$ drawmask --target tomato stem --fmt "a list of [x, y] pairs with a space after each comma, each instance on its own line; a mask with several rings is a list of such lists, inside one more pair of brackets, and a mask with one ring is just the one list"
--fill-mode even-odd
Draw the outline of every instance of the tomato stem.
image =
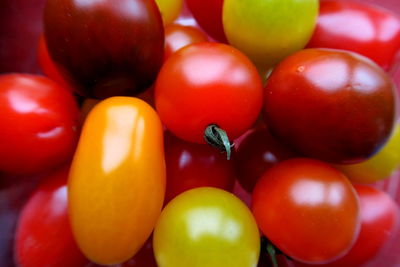
[[273, 264], [273, 267], [278, 267], [278, 265], [276, 257], [276, 251], [274, 246], [270, 243], [268, 243], [266, 248], [271, 260]]
[[234, 146], [230, 142], [228, 137], [225, 131], [220, 128], [215, 124], [210, 124], [206, 129], [204, 133], [204, 138], [207, 143], [212, 146], [215, 147], [221, 151], [227, 153], [227, 159], [230, 160], [231, 154], [231, 148]]

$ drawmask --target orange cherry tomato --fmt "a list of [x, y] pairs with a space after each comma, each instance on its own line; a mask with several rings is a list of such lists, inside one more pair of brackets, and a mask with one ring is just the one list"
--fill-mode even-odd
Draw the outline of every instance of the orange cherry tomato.
[[149, 105], [140, 99], [129, 97], [112, 97], [101, 102], [95, 106], [86, 119], [70, 173], [69, 182], [70, 219], [73, 233], [82, 252], [91, 260], [99, 264], [108, 265], [124, 262], [136, 254], [150, 236], [161, 210], [164, 199], [166, 174], [163, 147], [163, 129], [157, 114]]

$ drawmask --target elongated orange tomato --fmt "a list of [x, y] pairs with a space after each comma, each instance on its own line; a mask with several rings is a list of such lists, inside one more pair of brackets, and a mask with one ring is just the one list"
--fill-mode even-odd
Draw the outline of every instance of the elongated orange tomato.
[[72, 229], [78, 245], [84, 254], [91, 260], [97, 263], [106, 265], [119, 263], [129, 259], [137, 252], [149, 237], [161, 211], [165, 192], [165, 167], [163, 147], [163, 132], [161, 123], [155, 111], [146, 103], [140, 99], [129, 97], [112, 97], [101, 102], [95, 106], [86, 119], [70, 173], [68, 186], [69, 192], [69, 212]]

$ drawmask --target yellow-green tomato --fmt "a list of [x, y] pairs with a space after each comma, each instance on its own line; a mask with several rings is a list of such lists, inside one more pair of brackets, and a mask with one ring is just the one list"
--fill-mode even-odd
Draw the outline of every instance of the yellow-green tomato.
[[164, 25], [167, 25], [173, 22], [179, 15], [182, 9], [182, 4], [183, 6], [182, 0], [156, 0], [156, 2], [159, 8], [160, 12], [161, 13]]
[[354, 182], [365, 183], [370, 183], [378, 181], [389, 177], [396, 169], [400, 168], [400, 124], [397, 124], [393, 133], [387, 144], [383, 147], [381, 151], [368, 160], [358, 164], [346, 165], [336, 165], [340, 170], [345, 173], [348, 178]]
[[260, 249], [260, 240], [258, 228], [254, 218], [245, 204], [232, 194], [220, 189], [208, 187], [203, 187], [187, 191], [174, 198], [164, 209], [160, 216], [153, 234], [153, 247], [158, 267], [219, 267], [223, 266], [236, 267], [248, 267], [257, 265]]
[[79, 247], [86, 257], [92, 261], [104, 265], [117, 264], [125, 261], [132, 257], [142, 246], [149, 237], [161, 212], [165, 191], [165, 164], [163, 148], [163, 132], [162, 125], [155, 110], [142, 100], [131, 97], [111, 97], [97, 104], [90, 112], [85, 122], [69, 175], [68, 187], [69, 195], [69, 214], [73, 234]]
[[263, 70], [273, 66], [287, 56], [303, 48], [308, 42], [314, 30], [318, 13], [319, 0], [225, 0], [223, 7], [223, 25], [226, 36], [230, 44], [231, 44], [249, 56], [258, 67]]

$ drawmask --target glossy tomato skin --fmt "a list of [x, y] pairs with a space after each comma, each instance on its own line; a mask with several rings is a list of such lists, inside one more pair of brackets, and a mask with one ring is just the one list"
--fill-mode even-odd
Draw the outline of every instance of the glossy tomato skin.
[[69, 208], [72, 230], [78, 245], [84, 254], [91, 260], [99, 264], [108, 265], [121, 263], [133, 257], [140, 249], [151, 234], [162, 207], [165, 191], [165, 166], [163, 146], [163, 131], [161, 123], [155, 111], [146, 103], [140, 99], [129, 97], [113, 97], [105, 100], [96, 105], [86, 119], [76, 153], [74, 157], [69, 178]]
[[248, 129], [255, 121], [260, 111], [262, 103], [262, 84], [256, 69], [247, 57], [234, 48], [224, 44], [204, 42], [187, 46], [178, 51], [169, 58], [163, 66], [156, 81], [155, 96], [156, 107], [162, 121], [173, 134], [187, 141], [199, 143], [204, 143], [204, 130], [211, 124], [215, 124], [226, 131], [229, 138], [233, 139], [238, 137]]
[[326, 163], [310, 159], [297, 158], [284, 161], [269, 169], [258, 182], [253, 192], [252, 209], [254, 215], [261, 230], [270, 241], [285, 254], [294, 259], [303, 262], [316, 264], [327, 263], [339, 258], [349, 251], [354, 243], [359, 233], [360, 225], [360, 214], [358, 197], [352, 185], [344, 175]]
[[176, 24], [172, 24], [165, 27], [165, 45], [164, 60], [168, 59], [173, 53], [182, 48], [190, 44], [204, 42], [208, 41], [207, 36], [200, 30], [196, 28], [191, 26], [187, 26]]
[[167, 185], [165, 201], [166, 203], [181, 193], [190, 189], [198, 187], [215, 187], [223, 189], [230, 192], [233, 188], [235, 177], [233, 162], [226, 160], [226, 156], [215, 149], [207, 145], [190, 143], [177, 138], [168, 132], [165, 136], [165, 151], [167, 174]]
[[94, 1], [62, 0], [48, 0], [46, 4], [44, 14], [45, 36], [50, 54], [61, 71], [76, 87], [77, 92], [87, 97], [98, 98], [105, 98], [117, 95], [131, 95], [142, 92], [153, 83], [156, 77], [163, 60], [164, 38], [163, 25], [159, 9], [154, 1], [138, 0]]
[[186, 191], [174, 199], [166, 206], [161, 214], [154, 231], [153, 238], [153, 244], [156, 260], [159, 267], [184, 267], [188, 266], [199, 267], [205, 266], [212, 267], [228, 266], [235, 267], [244, 267], [257, 266], [260, 250], [260, 243], [259, 232], [255, 220], [245, 204], [233, 195], [223, 190], [209, 187], [203, 187]]
[[400, 48], [400, 19], [393, 13], [380, 7], [374, 6], [360, 2], [337, 0], [324, 0], [320, 2], [320, 11], [315, 31], [308, 45], [307, 46], [311, 48], [331, 48], [348, 50], [356, 52], [365, 56], [373, 60], [385, 70], [389, 70], [395, 60], [396, 54]]
[[259, 128], [254, 128], [248, 131], [240, 142], [235, 144], [235, 154], [234, 152], [235, 167], [238, 178], [238, 180], [243, 188], [248, 192], [252, 192], [258, 180], [266, 170], [274, 166], [281, 161], [296, 157], [295, 153], [289, 150], [278, 141], [271, 135], [266, 127], [257, 127]]
[[64, 167], [47, 178], [34, 192], [24, 207], [20, 215], [17, 226], [15, 240], [15, 260], [17, 265], [21, 267], [35, 267], [39, 266], [56, 267], [69, 267], [73, 266], [80, 267], [84, 267], [88, 262], [78, 248], [72, 234], [68, 217], [67, 182], [68, 172], [68, 168]]
[[306, 49], [290, 56], [280, 63], [272, 73], [265, 88], [265, 95], [264, 110], [266, 122], [273, 134], [291, 148], [305, 155], [334, 163], [355, 163], [360, 162], [370, 157], [382, 147], [388, 139], [394, 126], [397, 96], [395, 87], [389, 76], [373, 62], [364, 57], [346, 51], [323, 49]]
[[46, 77], [24, 74], [5, 74], [0, 76], [0, 118], [1, 122], [0, 129], [0, 171], [15, 174], [30, 174], [43, 172], [51, 168], [57, 167], [71, 159], [75, 149], [79, 133], [78, 125], [79, 111], [76, 103], [71, 93]]

